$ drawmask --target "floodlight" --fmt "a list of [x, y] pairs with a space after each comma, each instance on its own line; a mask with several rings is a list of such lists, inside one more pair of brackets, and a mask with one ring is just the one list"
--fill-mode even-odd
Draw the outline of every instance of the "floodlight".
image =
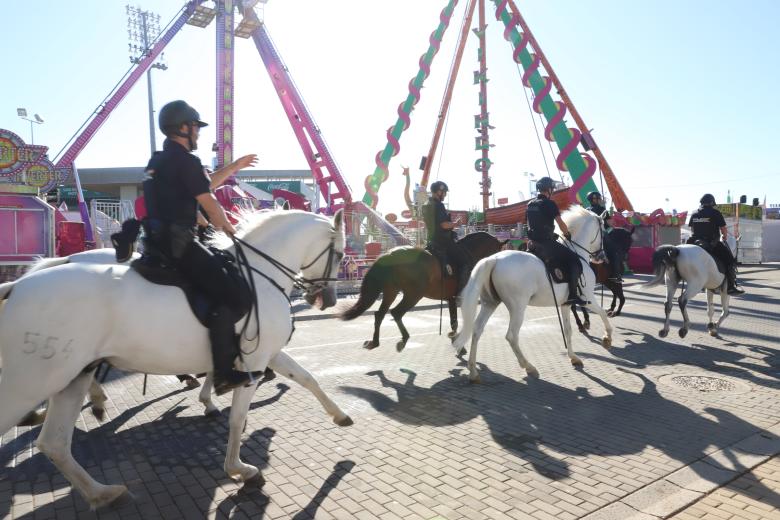
[[19, 117], [27, 117], [27, 112], [25, 108], [17, 108], [17, 113]]
[[43, 123], [44, 121], [37, 113], [33, 115], [38, 123]]

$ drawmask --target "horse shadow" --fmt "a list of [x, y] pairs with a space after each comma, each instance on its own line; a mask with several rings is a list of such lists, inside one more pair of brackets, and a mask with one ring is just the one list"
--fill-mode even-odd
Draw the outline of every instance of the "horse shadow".
[[[758, 431], [756, 427], [726, 411], [712, 408], [705, 409], [710, 418], [662, 396], [654, 383], [641, 373], [623, 370], [640, 380], [643, 386], [639, 392], [624, 390], [582, 370], [577, 371], [596, 384], [595, 393], [590, 385], [569, 389], [541, 379], [528, 378], [525, 382], [517, 381], [480, 364], [482, 384], [469, 385], [466, 372], [455, 368], [447, 378], [428, 388], [416, 387], [413, 371], [401, 369], [407, 376], [405, 383], [391, 380], [381, 370], [367, 375], [378, 376], [383, 387], [393, 389], [397, 395], [394, 399], [377, 390], [348, 386], [339, 387], [342, 391], [365, 400], [378, 412], [402, 424], [444, 427], [465, 423], [478, 417], [482, 418], [497, 444], [524, 462], [506, 464], [516, 471], [534, 471], [554, 481], [571, 475], [568, 458], [586, 455], [611, 456], [629, 456], [653, 448], [684, 465], [690, 464], [708, 455], [714, 446], [724, 449], [726, 456], [738, 470], [743, 470], [729, 446]], [[780, 500], [780, 495], [762, 486], [757, 492]], [[658, 479], [658, 475], [650, 475], [642, 484]]]
[[719, 373], [744, 380], [756, 385], [776, 389], [780, 388], [780, 352], [760, 345], [747, 345], [722, 339], [726, 347], [745, 346], [752, 352], [765, 355], [764, 360], [768, 366], [758, 364], [740, 352], [701, 344], [681, 345], [659, 339], [645, 332], [623, 327], [622, 334], [625, 343], [622, 348], [610, 350], [610, 355], [584, 352], [581, 356], [603, 361], [626, 368], [639, 369], [651, 366], [675, 366], [684, 365]]
[[[93, 477], [102, 482], [126, 484], [129, 494], [98, 513], [147, 517], [169, 516], [187, 518], [205, 517], [217, 507], [219, 515], [231, 516], [238, 511], [254, 518], [262, 518], [271, 499], [257, 487], [243, 486], [237, 490], [222, 468], [229, 428], [227, 413], [216, 419], [201, 416], [198, 404], [186, 402], [184, 397], [175, 401], [157, 415], [160, 409], [188, 389], [182, 388], [144, 402], [124, 411], [112, 420], [88, 432], [75, 429], [73, 441], [73, 455]], [[24, 432], [0, 449], [0, 460], [6, 468], [5, 478], [12, 482], [12, 490], [7, 491], [10, 500], [0, 503], [0, 518], [10, 514], [13, 495], [51, 493], [52, 500], [18, 516], [27, 519], [58, 516], [70, 510], [77, 518], [98, 518], [82, 497], [71, 490], [67, 481], [42, 453], [38, 452], [21, 461], [19, 455], [32, 452], [32, 443], [39, 433], [39, 426]], [[250, 432], [241, 447], [242, 460], [263, 470], [268, 467], [269, 451], [275, 432], [271, 427]], [[322, 500], [355, 465], [350, 461], [340, 461], [322, 485], [316, 496], [301, 512], [313, 515]], [[252, 405], [253, 410], [278, 401], [290, 387], [278, 383], [276, 394]], [[196, 415], [184, 416], [180, 414], [191, 407], [198, 409]], [[8, 464], [15, 461], [14, 468], [8, 468]]]

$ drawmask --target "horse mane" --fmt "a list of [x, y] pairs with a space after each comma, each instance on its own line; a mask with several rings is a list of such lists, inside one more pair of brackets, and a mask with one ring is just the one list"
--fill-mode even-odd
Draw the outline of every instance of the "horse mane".
[[594, 213], [579, 205], [572, 205], [561, 214], [561, 218], [572, 232], [579, 229], [583, 222], [590, 218], [598, 217]]
[[[236, 237], [244, 239], [255, 231], [261, 228], [266, 229], [276, 227], [283, 221], [288, 223], [291, 218], [301, 218], [305, 216], [315, 215], [323, 219], [327, 218], [326, 217], [301, 210], [291, 210], [281, 211], [271, 210], [249, 211], [241, 211], [232, 214], [239, 222], [234, 226], [237, 232]], [[225, 249], [233, 245], [231, 238], [225, 233], [221, 231], [214, 231], [206, 241], [207, 245], [216, 247], [220, 249]]]

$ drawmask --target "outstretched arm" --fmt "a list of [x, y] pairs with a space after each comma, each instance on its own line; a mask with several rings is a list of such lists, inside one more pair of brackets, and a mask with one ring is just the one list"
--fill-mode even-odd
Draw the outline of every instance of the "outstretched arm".
[[212, 191], [221, 185], [230, 177], [240, 170], [255, 165], [257, 161], [257, 154], [251, 154], [242, 157], [218, 170], [212, 174], [209, 187]]

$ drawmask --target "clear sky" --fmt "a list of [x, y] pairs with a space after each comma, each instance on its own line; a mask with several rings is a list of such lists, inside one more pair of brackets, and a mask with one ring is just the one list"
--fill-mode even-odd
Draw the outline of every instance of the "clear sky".
[[[780, 35], [780, 1], [658, 0], [647, 2], [620, 0], [516, 0], [520, 10], [637, 210], [692, 209], [705, 191], [725, 202], [727, 192], [780, 204], [780, 169], [776, 164]], [[363, 179], [374, 171], [374, 155], [385, 146], [385, 130], [396, 122], [396, 112], [434, 29], [445, 0], [337, 0], [270, 0], [264, 12], [268, 28], [356, 198], [363, 197]], [[3, 29], [0, 40], [5, 55], [0, 92], [0, 125], [30, 140], [30, 124], [16, 117], [17, 106], [41, 115], [46, 123], [34, 126], [35, 143], [47, 145], [54, 156], [128, 69], [125, 0], [82, 0], [78, 2], [43, 0], [35, 2], [3, 2]], [[493, 190], [496, 198], [508, 197], [513, 203], [528, 195], [528, 171], [540, 178], [546, 171], [519, 74], [495, 16], [488, 15], [489, 108], [492, 126]], [[259, 153], [259, 168], [306, 168], [306, 164], [252, 41], [238, 39], [236, 57], [236, 154]], [[461, 209], [481, 206], [475, 161], [473, 117], [479, 110], [471, 72], [477, 69], [475, 37], [469, 38], [447, 126], [432, 176], [449, 182], [451, 207]], [[197, 107], [206, 121], [215, 121], [215, 33], [213, 24], [205, 30], [186, 25], [165, 51], [168, 71], [153, 70], [155, 106], [181, 97]], [[401, 152], [391, 161], [391, 177], [380, 189], [379, 210], [399, 213], [403, 208], [401, 165], [408, 165], [418, 181], [420, 157], [427, 154], [466, 1], [460, 1], [408, 131], [401, 137]], [[141, 80], [76, 160], [79, 167], [144, 166], [149, 156], [146, 82]], [[185, 3], [181, 0], [140, 0], [134, 4], [159, 13], [165, 25]], [[200, 157], [210, 164], [214, 132], [202, 131]], [[543, 142], [551, 168], [549, 144]]]

